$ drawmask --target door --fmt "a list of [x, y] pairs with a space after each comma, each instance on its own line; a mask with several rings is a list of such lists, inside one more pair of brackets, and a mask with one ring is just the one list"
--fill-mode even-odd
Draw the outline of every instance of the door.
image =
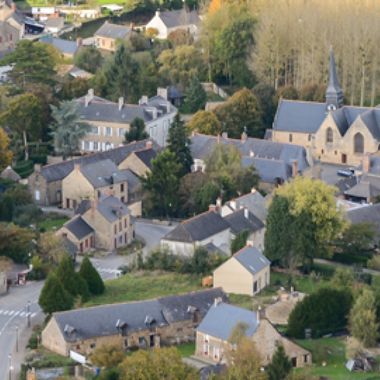
[[344, 164], [348, 163], [347, 162], [347, 155], [346, 154], [342, 154], [341, 158], [341, 162]]

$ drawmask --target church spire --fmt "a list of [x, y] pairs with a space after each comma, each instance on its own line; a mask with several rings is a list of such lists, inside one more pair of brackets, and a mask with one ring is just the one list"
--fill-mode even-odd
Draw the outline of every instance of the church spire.
[[332, 46], [330, 47], [329, 68], [329, 81], [326, 93], [326, 101], [327, 109], [330, 110], [337, 109], [343, 105], [343, 93], [339, 83], [338, 77], [336, 71], [336, 65]]

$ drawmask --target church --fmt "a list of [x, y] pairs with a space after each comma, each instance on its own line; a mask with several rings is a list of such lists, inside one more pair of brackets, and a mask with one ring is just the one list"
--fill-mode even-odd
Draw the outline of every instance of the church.
[[339, 83], [333, 50], [330, 48], [329, 80], [326, 92], [326, 99], [325, 103], [280, 99], [273, 124], [272, 140], [276, 142], [290, 143], [304, 146], [313, 159], [329, 163], [353, 165], [359, 165], [365, 155], [378, 152], [380, 143], [380, 108], [349, 106], [343, 104], [343, 93]]

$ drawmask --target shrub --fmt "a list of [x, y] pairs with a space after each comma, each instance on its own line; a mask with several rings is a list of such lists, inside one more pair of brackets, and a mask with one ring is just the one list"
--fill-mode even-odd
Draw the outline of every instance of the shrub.
[[304, 298], [304, 300], [298, 303], [289, 316], [287, 332], [289, 336], [297, 338], [304, 338], [305, 334], [305, 329], [311, 329], [312, 338], [316, 338], [326, 334], [335, 332], [340, 330], [346, 328], [348, 315], [352, 304], [352, 295], [350, 291], [345, 289], [342, 290], [330, 288], [322, 288], [314, 293]]

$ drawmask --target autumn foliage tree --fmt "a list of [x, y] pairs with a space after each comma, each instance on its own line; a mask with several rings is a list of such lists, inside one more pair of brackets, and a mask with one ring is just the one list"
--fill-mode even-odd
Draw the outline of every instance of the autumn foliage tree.
[[0, 172], [9, 165], [11, 164], [13, 155], [10, 149], [9, 148], [9, 144], [10, 140], [9, 140], [8, 136], [4, 130], [4, 129], [0, 128]]

